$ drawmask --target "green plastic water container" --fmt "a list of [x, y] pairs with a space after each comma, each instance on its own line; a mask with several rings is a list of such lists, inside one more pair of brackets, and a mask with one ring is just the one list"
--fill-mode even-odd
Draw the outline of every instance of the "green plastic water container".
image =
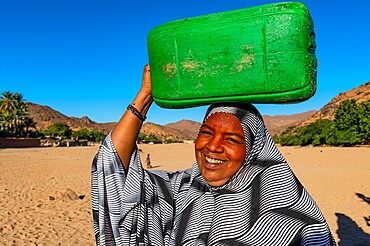
[[303, 101], [313, 96], [316, 90], [317, 60], [315, 54], [316, 45], [312, 18], [306, 6], [299, 2], [286, 2], [264, 5], [178, 20], [166, 23], [151, 30], [148, 36], [148, 50], [154, 100], [159, 106], [167, 108], [183, 108], [204, 105], [219, 101], [234, 101], [256, 103], [291, 103]]

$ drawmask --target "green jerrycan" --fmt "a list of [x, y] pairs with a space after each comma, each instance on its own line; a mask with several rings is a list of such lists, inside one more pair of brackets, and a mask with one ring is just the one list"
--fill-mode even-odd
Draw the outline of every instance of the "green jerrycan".
[[299, 2], [283, 2], [205, 15], [168, 22], [151, 30], [148, 36], [148, 52], [151, 69], [152, 85], [154, 101], [161, 107], [170, 108], [182, 108], [199, 106], [221, 101], [229, 101], [259, 103], [291, 103], [303, 101], [313, 96], [316, 90], [317, 60], [315, 54], [316, 45], [312, 18], [306, 6]]

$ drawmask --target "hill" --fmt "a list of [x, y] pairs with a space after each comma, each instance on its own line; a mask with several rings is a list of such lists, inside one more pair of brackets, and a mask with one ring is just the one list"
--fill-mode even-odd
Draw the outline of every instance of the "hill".
[[[80, 118], [74, 117], [69, 117], [47, 106], [26, 102], [29, 108], [30, 116], [36, 123], [36, 130], [45, 130], [50, 126], [56, 123], [60, 123], [64, 122], [68, 124], [72, 130], [78, 130], [84, 128], [91, 130], [95, 130], [100, 131], [107, 133], [114, 128], [117, 122], [102, 123], [98, 123], [90, 119], [86, 116]], [[168, 139], [177, 140], [195, 139], [196, 135], [192, 129], [200, 126], [200, 123], [192, 121], [181, 121], [178, 123], [172, 123], [167, 126], [162, 126], [154, 123], [148, 122], [143, 124], [141, 131], [142, 132], [148, 135], [153, 134], [162, 140]]]
[[[287, 128], [291, 126], [300, 127], [316, 121], [319, 119], [334, 119], [335, 111], [342, 102], [346, 100], [354, 99], [359, 102], [370, 100], [370, 81], [364, 84], [346, 92], [341, 93], [335, 97], [318, 111], [313, 110], [299, 114], [271, 116], [267, 115], [263, 116], [266, 126], [272, 136], [282, 133]], [[93, 121], [86, 116], [80, 118], [67, 116], [49, 107], [28, 102], [27, 103], [30, 112], [30, 116], [36, 123], [36, 130], [43, 130], [53, 124], [64, 122], [68, 124], [72, 130], [78, 130], [83, 128], [100, 131], [107, 133], [114, 128], [116, 122], [100, 123]], [[177, 122], [164, 125], [161, 125], [150, 122], [144, 123], [141, 131], [147, 135], [153, 134], [162, 140], [170, 139], [175, 140], [186, 140], [195, 139], [198, 133], [201, 123], [189, 120], [182, 120]]]
[[193, 121], [189, 120], [182, 120], [175, 123], [166, 124], [165, 127], [166, 127], [178, 130], [183, 134], [187, 136], [188, 136], [189, 139], [195, 139], [197, 136], [198, 135], [201, 124], [198, 122]]
[[[188, 129], [184, 129], [177, 127], [173, 128], [173, 127], [164, 126], [156, 124], [151, 122], [146, 122], [148, 123], [144, 123], [142, 127], [141, 132], [146, 134], [147, 135], [153, 134], [158, 138], [162, 140], [169, 140], [167, 139], [183, 141], [184, 140], [191, 140], [196, 138], [196, 133], [195, 135], [191, 133]], [[172, 123], [175, 125], [176, 126], [176, 123]]]
[[325, 105], [318, 111], [310, 117], [303, 121], [297, 124], [298, 127], [301, 127], [307, 125], [316, 121], [320, 119], [326, 119], [333, 120], [335, 116], [335, 112], [339, 105], [344, 101], [353, 99], [357, 101], [359, 103], [365, 101], [370, 100], [370, 81], [366, 83], [346, 92], [343, 92], [339, 94], [335, 97], [328, 103]]
[[271, 136], [278, 135], [282, 133], [285, 129], [291, 126], [295, 126], [295, 125], [300, 123], [315, 114], [318, 111], [312, 110], [306, 112], [297, 114], [287, 115], [279, 115], [275, 116], [263, 115], [263, 118], [266, 126]]
[[[74, 117], [69, 117], [49, 107], [28, 102], [27, 104], [30, 112], [30, 117], [32, 117], [36, 123], [36, 130], [43, 130], [56, 123], [66, 122], [72, 130], [78, 130], [83, 128], [100, 131], [107, 133], [114, 128], [116, 122], [100, 123], [93, 121], [86, 116], [80, 118]], [[150, 122], [144, 123], [141, 131], [147, 135], [153, 134], [162, 140], [170, 139], [175, 140], [186, 140], [195, 139], [198, 133], [201, 123], [189, 120], [182, 120], [177, 122], [164, 125], [161, 125]], [[309, 111], [304, 113], [291, 115], [267, 116], [263, 116], [267, 127], [271, 135], [279, 133], [288, 127], [307, 118], [317, 111]]]
[[36, 123], [36, 130], [43, 130], [47, 128], [52, 124], [64, 122], [68, 124], [73, 130], [77, 130], [85, 127], [91, 130], [96, 123], [85, 116], [81, 118], [73, 117], [69, 117], [47, 106], [40, 105], [28, 102], [27, 101], [27, 105], [29, 109], [30, 116]]

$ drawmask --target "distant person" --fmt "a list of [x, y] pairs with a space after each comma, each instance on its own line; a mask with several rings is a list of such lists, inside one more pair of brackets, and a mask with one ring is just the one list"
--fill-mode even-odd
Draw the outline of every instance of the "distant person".
[[153, 168], [153, 166], [151, 164], [150, 154], [147, 154], [147, 156], [145, 162], [148, 169]]
[[176, 172], [152, 171], [143, 169], [136, 144], [136, 139], [149, 108], [153, 101], [149, 65], [144, 70], [141, 89], [112, 132], [108, 135], [93, 162], [92, 173], [92, 202], [95, 234], [97, 245], [272, 245], [336, 245], [326, 222], [317, 205], [290, 169], [286, 161], [274, 144], [257, 109], [250, 104], [228, 103], [221, 102], [211, 105], [207, 111], [195, 144], [196, 162], [191, 169]]

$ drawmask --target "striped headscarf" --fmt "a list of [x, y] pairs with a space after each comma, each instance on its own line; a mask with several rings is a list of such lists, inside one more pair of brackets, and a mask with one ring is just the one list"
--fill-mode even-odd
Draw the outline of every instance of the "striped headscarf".
[[281, 154], [274, 144], [264, 124], [261, 116], [255, 107], [249, 104], [222, 103], [211, 105], [206, 114], [204, 121], [212, 114], [223, 112], [236, 115], [240, 121], [247, 141], [247, 154], [243, 164], [237, 173], [222, 187], [210, 187], [204, 179], [196, 162], [191, 169], [170, 173], [162, 171], [148, 171], [143, 169], [138, 152], [133, 153], [127, 175], [123, 169], [109, 135], [104, 143], [93, 164], [92, 196], [95, 232], [98, 245], [264, 245], [336, 245], [325, 220], [316, 204], [292, 172]]

